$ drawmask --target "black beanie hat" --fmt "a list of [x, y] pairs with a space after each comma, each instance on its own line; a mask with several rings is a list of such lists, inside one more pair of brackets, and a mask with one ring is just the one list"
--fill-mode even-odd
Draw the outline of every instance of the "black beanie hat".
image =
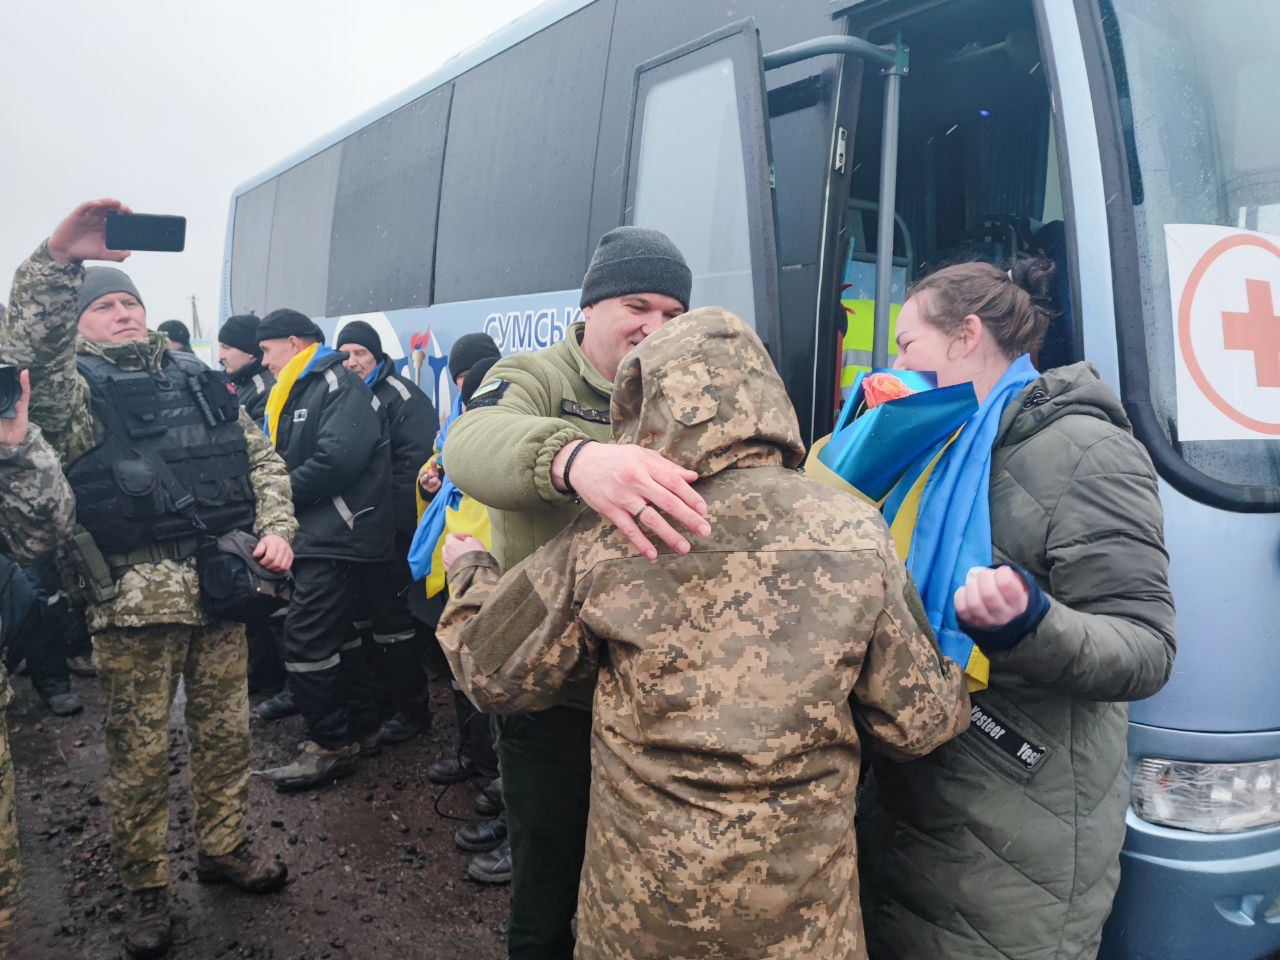
[[175, 319], [165, 321], [158, 325], [157, 330], [166, 334], [169, 339], [182, 346], [190, 347], [191, 335], [189, 330], [183, 322]]
[[85, 269], [78, 303], [77, 318], [98, 298], [107, 294], [121, 292], [130, 294], [141, 304], [145, 305], [130, 277], [123, 271], [113, 267], [92, 266]]
[[218, 342], [260, 358], [263, 353], [257, 342], [258, 317], [250, 314], [232, 315], [225, 321], [218, 334]]
[[275, 310], [268, 314], [259, 322], [256, 337], [259, 343], [265, 340], [286, 338], [292, 336], [316, 339], [320, 342], [324, 342], [324, 333], [310, 318], [295, 310], [285, 308]]
[[672, 297], [688, 310], [692, 281], [691, 272], [681, 252], [664, 233], [654, 230], [630, 226], [612, 229], [601, 238], [583, 280], [580, 306], [585, 307], [606, 299], [632, 294], [655, 293]]
[[380, 335], [371, 325], [364, 321], [356, 320], [344, 325], [338, 332], [336, 336], [336, 345], [340, 350], [342, 345], [352, 343], [362, 346], [370, 352], [376, 359], [380, 360], [386, 356], [382, 346]]
[[469, 404], [471, 398], [487, 376], [490, 369], [499, 361], [500, 357], [489, 356], [479, 360], [469, 369], [460, 387], [460, 393], [461, 401], [464, 406]]
[[489, 357], [500, 358], [501, 352], [494, 340], [486, 333], [470, 333], [459, 338], [451, 348], [448, 360], [448, 366], [451, 377], [455, 378], [468, 372], [478, 361]]

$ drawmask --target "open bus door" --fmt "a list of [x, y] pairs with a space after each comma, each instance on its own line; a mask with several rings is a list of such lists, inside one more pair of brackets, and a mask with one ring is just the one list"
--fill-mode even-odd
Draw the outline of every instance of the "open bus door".
[[667, 234], [684, 253], [693, 274], [692, 302], [696, 305], [717, 305], [732, 310], [757, 331], [777, 363], [780, 349], [779, 276], [765, 92], [759, 32], [752, 18], [715, 31], [639, 65], [636, 71], [628, 142], [623, 223], [657, 229]]

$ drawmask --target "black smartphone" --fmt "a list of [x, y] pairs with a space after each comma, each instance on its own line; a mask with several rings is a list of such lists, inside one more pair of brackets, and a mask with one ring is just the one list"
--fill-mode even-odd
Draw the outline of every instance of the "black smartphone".
[[183, 251], [185, 243], [186, 218], [180, 216], [136, 214], [118, 214], [108, 214], [105, 233], [107, 249], [115, 250], [175, 252]]
[[14, 419], [16, 415], [15, 405], [21, 398], [21, 387], [18, 368], [7, 364], [0, 364], [0, 419]]

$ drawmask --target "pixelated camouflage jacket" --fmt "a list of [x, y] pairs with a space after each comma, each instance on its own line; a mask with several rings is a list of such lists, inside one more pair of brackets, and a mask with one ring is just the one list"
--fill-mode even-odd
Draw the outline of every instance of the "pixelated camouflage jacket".
[[713, 532], [682, 556], [661, 548], [656, 563], [639, 558], [612, 525], [587, 511], [541, 550], [500, 578], [495, 559], [482, 552], [466, 554], [449, 570], [452, 597], [437, 632], [457, 678], [481, 710], [503, 713], [530, 711], [555, 701], [560, 685], [599, 672], [594, 704], [590, 818], [578, 918], [578, 958], [864, 958], [853, 827], [861, 738], [897, 759], [920, 756], [965, 729], [969, 706], [959, 668], [940, 654], [882, 520], [873, 508], [797, 474], [803, 449], [793, 408], [763, 346], [742, 321], [720, 309], [701, 309], [665, 325], [623, 360], [611, 399], [615, 441], [647, 445], [699, 474]]
[[[152, 331], [146, 339], [113, 344], [93, 343], [77, 336], [78, 298], [84, 274], [81, 264], [57, 265], [43, 243], [16, 271], [8, 313], [0, 329], [0, 360], [30, 370], [32, 392], [30, 414], [67, 465], [101, 442], [103, 428], [92, 415], [88, 385], [75, 368], [76, 353], [102, 356], [125, 369], [160, 370], [168, 344], [164, 334]], [[117, 581], [118, 593], [113, 601], [89, 604], [87, 615], [89, 630], [169, 623], [200, 625], [206, 621], [200, 608], [194, 559], [139, 563], [124, 570]], [[250, 479], [256, 498], [255, 532], [260, 536], [276, 534], [290, 541], [296, 532], [288, 472], [263, 433], [242, 411], [239, 419], [246, 437], [251, 468]]]
[[[60, 541], [68, 535], [74, 523], [75, 500], [56, 453], [44, 438], [38, 425], [30, 424], [24, 441], [12, 446], [0, 445], [0, 540], [6, 553], [23, 566], [32, 564], [55, 551]], [[0, 708], [8, 704], [11, 694], [6, 670], [0, 658]]]

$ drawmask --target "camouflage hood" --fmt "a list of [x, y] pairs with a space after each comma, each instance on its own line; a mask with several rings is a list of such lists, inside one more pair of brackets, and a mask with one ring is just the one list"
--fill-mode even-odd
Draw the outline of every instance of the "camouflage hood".
[[162, 332], [150, 331], [146, 339], [129, 340], [115, 343], [103, 343], [89, 340], [83, 337], [77, 337], [75, 348], [77, 354], [103, 357], [123, 370], [132, 371], [147, 369], [157, 373], [161, 370], [168, 347], [168, 336]]
[[791, 469], [799, 465], [805, 453], [796, 416], [781, 379], [759, 338], [741, 319], [721, 308], [699, 308], [668, 323], [625, 356], [616, 375], [611, 404], [614, 442], [641, 444], [706, 478], [732, 466], [753, 466], [780, 462]]

